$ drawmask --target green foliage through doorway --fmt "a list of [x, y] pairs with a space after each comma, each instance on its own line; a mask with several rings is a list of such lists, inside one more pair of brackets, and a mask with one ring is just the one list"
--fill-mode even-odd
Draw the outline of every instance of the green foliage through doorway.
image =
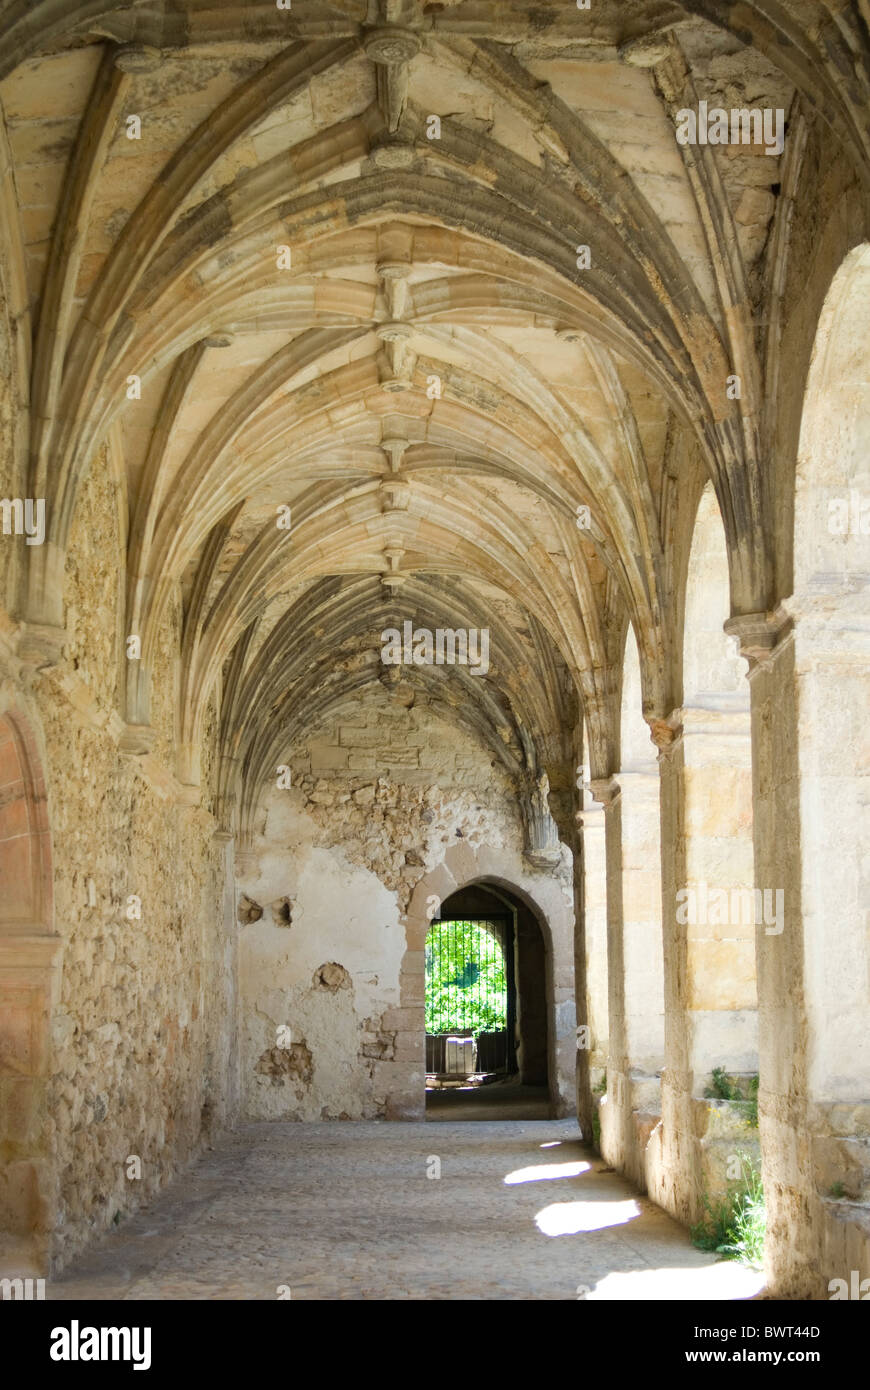
[[460, 1030], [470, 1030], [475, 1034], [503, 1031], [507, 1026], [507, 982], [504, 952], [495, 923], [488, 924], [481, 921], [445, 921], [433, 923], [427, 938], [425, 959], [426, 977], [426, 1032], [432, 1034], [442, 1034]]

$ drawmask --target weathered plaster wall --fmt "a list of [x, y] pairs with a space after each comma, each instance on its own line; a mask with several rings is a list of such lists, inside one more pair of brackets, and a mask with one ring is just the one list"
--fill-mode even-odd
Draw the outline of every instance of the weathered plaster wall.
[[[268, 792], [253, 854], [239, 865], [241, 917], [254, 901], [263, 916], [241, 926], [240, 964], [244, 1019], [243, 1071], [247, 1111], [255, 1117], [312, 1119], [373, 1117], [387, 1113], [402, 1059], [396, 1035], [404, 1031], [400, 979], [407, 946], [404, 914], [415, 885], [441, 863], [450, 845], [491, 846], [502, 852], [517, 883], [529, 876], [522, 855], [522, 825], [510, 779], [470, 735], [444, 722], [422, 701], [409, 710], [378, 690], [365, 701], [335, 716], [289, 754], [293, 786]], [[570, 888], [570, 859], [558, 872]], [[572, 912], [564, 943], [570, 957]]]
[[[269, 799], [265, 832], [258, 847], [256, 872], [243, 878], [248, 894], [265, 908], [260, 920], [241, 926], [240, 961], [244, 1024], [243, 1072], [248, 1113], [257, 1118], [293, 1117], [298, 1119], [361, 1118], [383, 1113], [384, 1098], [377, 1077], [379, 1059], [393, 1056], [394, 1034], [382, 1027], [383, 1014], [398, 1004], [398, 979], [403, 943], [396, 897], [371, 870], [350, 862], [339, 846], [326, 846], [316, 819], [303, 807], [304, 792], [274, 792]], [[289, 921], [282, 919], [282, 905], [290, 898]]]

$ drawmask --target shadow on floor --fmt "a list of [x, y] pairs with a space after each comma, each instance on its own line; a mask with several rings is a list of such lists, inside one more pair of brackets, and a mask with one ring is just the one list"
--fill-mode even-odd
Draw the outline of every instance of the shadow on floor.
[[432, 1121], [475, 1121], [546, 1120], [552, 1117], [548, 1087], [524, 1086], [512, 1079], [470, 1089], [449, 1089], [426, 1091], [426, 1119]]

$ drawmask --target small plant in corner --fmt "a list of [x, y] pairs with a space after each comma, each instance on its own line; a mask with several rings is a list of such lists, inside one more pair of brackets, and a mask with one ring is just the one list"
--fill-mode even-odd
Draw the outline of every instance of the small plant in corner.
[[753, 1075], [747, 1082], [747, 1095], [743, 1095], [738, 1086], [730, 1080], [723, 1067], [713, 1068], [711, 1083], [704, 1091], [705, 1098], [722, 1100], [738, 1104], [742, 1109], [747, 1125], [753, 1128], [758, 1128], [758, 1094], [760, 1078], [758, 1074]]
[[741, 1175], [733, 1189], [714, 1206], [707, 1193], [702, 1194], [705, 1217], [690, 1229], [691, 1239], [697, 1248], [722, 1254], [726, 1258], [757, 1268], [762, 1265], [766, 1218], [761, 1174], [750, 1155], [740, 1152]]
[[755, 1074], [750, 1079], [748, 1083], [748, 1099], [746, 1103], [747, 1108], [746, 1112], [747, 1116], [747, 1120], [750, 1126], [757, 1128], [759, 1123], [758, 1110], [758, 1095], [760, 1080], [759, 1074]]
[[846, 1196], [844, 1185], [839, 1179], [830, 1186], [828, 1195], [834, 1198], [840, 1199]]
[[713, 1068], [711, 1085], [706, 1088], [704, 1094], [706, 1098], [725, 1100], [733, 1100], [739, 1098], [723, 1067]]

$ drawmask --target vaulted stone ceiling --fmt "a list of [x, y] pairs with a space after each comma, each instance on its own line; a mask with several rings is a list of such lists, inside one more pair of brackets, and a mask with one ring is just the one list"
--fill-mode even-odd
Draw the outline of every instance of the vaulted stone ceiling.
[[[173, 594], [184, 594], [180, 778], [192, 782], [207, 700], [221, 684], [227, 802], [251, 796], [287, 736], [385, 676], [377, 634], [411, 616], [426, 627], [490, 627], [493, 665], [485, 680], [462, 676], [448, 697], [437, 669], [405, 671], [403, 682], [452, 707], [514, 769], [564, 786], [578, 710], [586, 710], [594, 761], [607, 739], [604, 717], [628, 619], [638, 632], [648, 713], [670, 709], [684, 483], [699, 469], [714, 480], [733, 559], [732, 602], [737, 613], [765, 607], [776, 562], [765, 536], [765, 389], [776, 369], [777, 257], [787, 230], [802, 123], [821, 118], [861, 173], [868, 171], [867, 78], [859, 5], [671, 3], [511, 4], [404, 0], [225, 4], [44, 1], [0, 6], [3, 197], [18, 240], [6, 272], [15, 298], [29, 495], [48, 498], [49, 544], [29, 553], [20, 610], [40, 642], [62, 626], [60, 574], [80, 477], [104, 445], [125, 487], [129, 525], [126, 633], [141, 635], [143, 662], [131, 663], [126, 700], [130, 747], [148, 745], [148, 672]], [[784, 109], [790, 134], [781, 157], [757, 146], [681, 147], [674, 137], [677, 110], [709, 105]]]

